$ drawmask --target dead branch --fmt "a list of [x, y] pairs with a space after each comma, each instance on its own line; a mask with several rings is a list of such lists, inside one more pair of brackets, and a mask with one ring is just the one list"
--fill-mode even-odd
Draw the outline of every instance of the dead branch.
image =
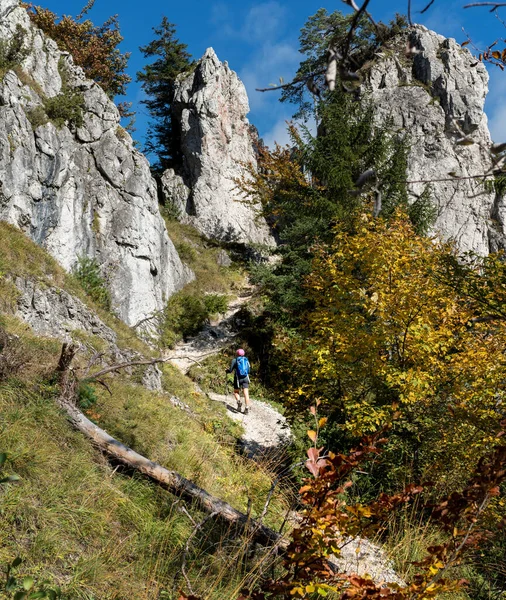
[[345, 47], [343, 54], [343, 62], [347, 60], [353, 37], [355, 30], [359, 24], [360, 18], [364, 13], [368, 15], [367, 11], [367, 7], [370, 1], [371, 0], [364, 0], [362, 6], [357, 10], [355, 12], [354, 18], [351, 24], [349, 32], [346, 40]]
[[[96, 380], [97, 378], [109, 373], [136, 366], [150, 366], [169, 362], [175, 359], [185, 359], [200, 364], [200, 361], [189, 356], [183, 356], [172, 356], [164, 358], [145, 360], [139, 360], [127, 362], [105, 368], [98, 372], [88, 376], [84, 379], [87, 381], [92, 380]], [[204, 358], [216, 353], [212, 351], [204, 354], [199, 358]]]
[[241, 529], [252, 536], [258, 543], [265, 545], [276, 545], [285, 550], [288, 544], [279, 534], [267, 527], [252, 520], [222, 500], [213, 496], [176, 472], [171, 471], [139, 454], [111, 436], [83, 415], [79, 409], [65, 397], [59, 396], [59, 405], [66, 413], [73, 426], [84, 434], [99, 448], [111, 457], [132, 469], [144, 475], [154, 482], [170, 492], [188, 501], [195, 502], [204, 512], [213, 513], [229, 525]]
[[97, 372], [86, 377], [86, 380], [95, 380], [100, 377], [106, 374], [124, 369], [131, 367], [138, 366], [150, 366], [158, 364], [167, 362], [170, 358], [161, 358], [159, 359], [143, 360], [131, 361], [107, 367]]
[[492, 12], [498, 8], [501, 7], [506, 6], [506, 2], [475, 2], [466, 5], [465, 4], [463, 8], [465, 9], [473, 7], [491, 6], [493, 7], [490, 12]]
[[78, 346], [73, 344], [64, 343], [62, 346], [62, 349], [57, 367], [56, 368], [57, 373], [63, 374], [67, 373], [70, 367], [71, 363], [75, 356], [78, 350]]
[[298, 83], [302, 83], [306, 84], [308, 81], [313, 80], [316, 76], [325, 74], [326, 70], [320, 70], [322, 71], [315, 72], [303, 77], [295, 78], [291, 82], [284, 84], [274, 86], [270, 86], [265, 88], [256, 88], [255, 91], [262, 92], [274, 91], [276, 90], [289, 88]]
[[431, 6], [432, 6], [435, 1], [436, 0], [430, 0], [429, 4], [423, 9], [420, 12], [420, 14], [424, 14], [427, 10], [429, 10]]
[[459, 181], [477, 179], [483, 179], [492, 177], [496, 176], [493, 174], [476, 174], [478, 175], [462, 176], [454, 176], [446, 178], [433, 179], [419, 180], [414, 180], [406, 181], [406, 184], [410, 185], [413, 184], [425, 183], [427, 184], [440, 182]]

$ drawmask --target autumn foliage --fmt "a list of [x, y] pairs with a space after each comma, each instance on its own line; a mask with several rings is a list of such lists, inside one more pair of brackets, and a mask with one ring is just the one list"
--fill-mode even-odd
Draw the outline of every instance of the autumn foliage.
[[77, 18], [67, 15], [60, 17], [48, 9], [30, 4], [25, 4], [32, 22], [57, 43], [59, 48], [70, 53], [73, 57], [75, 63], [83, 68], [86, 76], [98, 82], [110, 98], [126, 94], [126, 86], [131, 79], [125, 71], [129, 57], [129, 53], [121, 53], [118, 47], [123, 39], [120, 33], [117, 16], [112, 16], [99, 26], [94, 25], [91, 20], [82, 18], [94, 3], [90, 1], [87, 6]]

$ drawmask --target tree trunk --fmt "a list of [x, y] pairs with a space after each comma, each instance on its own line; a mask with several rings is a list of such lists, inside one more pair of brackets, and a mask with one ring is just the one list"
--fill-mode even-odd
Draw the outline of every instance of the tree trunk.
[[143, 474], [172, 493], [190, 501], [196, 502], [200, 508], [209, 513], [214, 513], [223, 521], [245, 532], [255, 541], [266, 546], [277, 545], [282, 551], [288, 547], [288, 541], [275, 531], [251, 519], [246, 515], [238, 511], [227, 503], [213, 496], [176, 472], [169, 470], [137, 453], [119, 441], [115, 439], [84, 416], [69, 398], [67, 393], [59, 397], [59, 404], [66, 412], [72, 424], [89, 438], [102, 450], [115, 459]]

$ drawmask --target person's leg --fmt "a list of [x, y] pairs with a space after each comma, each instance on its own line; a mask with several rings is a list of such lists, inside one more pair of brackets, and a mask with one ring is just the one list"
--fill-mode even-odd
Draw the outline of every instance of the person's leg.
[[234, 389], [234, 396], [239, 410], [241, 409], [240, 390], [238, 389]]
[[247, 408], [250, 407], [249, 392], [249, 391], [248, 387], [243, 387], [243, 393], [245, 401], [245, 405]]

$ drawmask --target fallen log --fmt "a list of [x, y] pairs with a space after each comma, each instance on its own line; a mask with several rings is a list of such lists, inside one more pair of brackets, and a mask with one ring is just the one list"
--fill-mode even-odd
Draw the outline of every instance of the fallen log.
[[66, 413], [73, 426], [89, 438], [97, 446], [109, 456], [146, 476], [172, 493], [186, 500], [196, 502], [199, 508], [209, 513], [215, 513], [216, 517], [230, 525], [238, 528], [251, 536], [252, 540], [266, 546], [276, 545], [283, 550], [288, 546], [288, 541], [275, 531], [250, 518], [222, 500], [210, 494], [176, 472], [169, 470], [141, 455], [114, 438], [87, 418], [80, 410], [67, 399], [60, 397], [59, 404]]
[[61, 392], [58, 398], [58, 404], [66, 413], [73, 426], [90, 439], [93, 443], [110, 457], [146, 476], [157, 484], [183, 499], [194, 502], [207, 513], [214, 513], [217, 518], [249, 535], [251, 539], [265, 546], [276, 546], [284, 551], [289, 542], [278, 533], [237, 510], [222, 500], [213, 496], [176, 472], [170, 470], [139, 454], [107, 433], [86, 417], [76, 406], [78, 381], [71, 369], [71, 363], [77, 351], [77, 347], [72, 344], [63, 344], [61, 355], [56, 371], [60, 380]]

